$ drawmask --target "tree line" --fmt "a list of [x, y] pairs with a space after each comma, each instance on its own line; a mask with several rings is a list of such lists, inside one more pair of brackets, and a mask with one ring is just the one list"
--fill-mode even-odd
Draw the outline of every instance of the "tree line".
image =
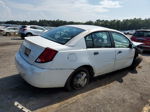
[[58, 26], [72, 24], [83, 24], [94, 25], [106, 27], [115, 29], [120, 30], [130, 30], [145, 29], [150, 29], [150, 18], [146, 19], [136, 18], [132, 19], [128, 19], [120, 20], [101, 20], [99, 19], [95, 21], [79, 22], [70, 21], [56, 20], [40, 20], [36, 21], [38, 20], [24, 21], [16, 21], [12, 20], [4, 22], [2, 23], [9, 24], [24, 25], [33, 25], [48, 26], [56, 27]]

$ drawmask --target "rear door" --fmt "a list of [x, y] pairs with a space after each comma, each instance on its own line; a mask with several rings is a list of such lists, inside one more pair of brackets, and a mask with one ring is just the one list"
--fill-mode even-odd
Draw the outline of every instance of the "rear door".
[[40, 27], [37, 26], [32, 26], [30, 27], [33, 34], [34, 35], [41, 35], [42, 30], [38, 28]]
[[44, 31], [44, 29], [40, 27], [36, 27], [36, 31], [38, 35], [41, 35]]
[[128, 38], [120, 33], [116, 32], [111, 32], [112, 37], [114, 41], [115, 47], [115, 52], [116, 58], [115, 63], [114, 70], [118, 70], [126, 67], [131, 65], [132, 62], [134, 57], [135, 51], [135, 49], [131, 48], [129, 48], [129, 46], [131, 43]]
[[39, 29], [39, 35], [43, 34], [43, 33], [47, 30], [41, 27], [37, 28]]
[[114, 62], [115, 58], [115, 52], [114, 48], [112, 48], [111, 38], [109, 37], [108, 32], [95, 32], [85, 37], [86, 44], [87, 48], [87, 51], [89, 58], [90, 61], [92, 66], [93, 66], [95, 73], [96, 76], [99, 75], [113, 71]]

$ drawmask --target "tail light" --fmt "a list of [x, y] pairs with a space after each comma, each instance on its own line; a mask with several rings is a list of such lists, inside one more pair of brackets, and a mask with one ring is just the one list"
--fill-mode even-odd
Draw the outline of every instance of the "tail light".
[[132, 36], [131, 39], [132, 41], [136, 41], [136, 37]]
[[0, 30], [0, 32], [4, 32], [4, 30]]
[[35, 61], [35, 62], [40, 63], [45, 63], [53, 60], [53, 59], [57, 53], [58, 51], [48, 48], [45, 48], [45, 49]]
[[24, 31], [28, 29], [24, 28], [22, 30]]

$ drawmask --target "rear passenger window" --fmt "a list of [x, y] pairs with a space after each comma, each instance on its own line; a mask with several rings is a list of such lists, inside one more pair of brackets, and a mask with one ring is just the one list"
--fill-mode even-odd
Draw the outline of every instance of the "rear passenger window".
[[93, 40], [91, 35], [88, 35], [88, 37], [87, 35], [85, 39], [87, 48], [93, 48], [94, 47], [93, 44]]
[[94, 45], [94, 47], [99, 48], [106, 48], [109, 47], [107, 48], [111, 47], [111, 41], [107, 33], [108, 32], [97, 32], [92, 34]]
[[34, 26], [32, 26], [29, 28], [36, 29], [38, 28]]
[[144, 34], [145, 37], [150, 37], [150, 31], [146, 31]]
[[135, 33], [134, 36], [139, 37], [144, 37], [144, 32], [140, 31], [139, 31]]
[[45, 29], [41, 27], [37, 28], [40, 30], [43, 30], [44, 32]]
[[107, 32], [95, 32], [85, 37], [86, 44], [87, 48], [110, 48], [111, 46], [111, 42], [110, 37], [109, 37]]

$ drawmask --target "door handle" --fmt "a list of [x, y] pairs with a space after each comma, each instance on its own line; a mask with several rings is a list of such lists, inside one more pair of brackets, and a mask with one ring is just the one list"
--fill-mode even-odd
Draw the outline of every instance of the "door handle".
[[99, 54], [99, 52], [95, 52], [92, 54], [97, 55]]
[[122, 52], [123, 51], [118, 51], [117, 55], [118, 54], [121, 54]]

